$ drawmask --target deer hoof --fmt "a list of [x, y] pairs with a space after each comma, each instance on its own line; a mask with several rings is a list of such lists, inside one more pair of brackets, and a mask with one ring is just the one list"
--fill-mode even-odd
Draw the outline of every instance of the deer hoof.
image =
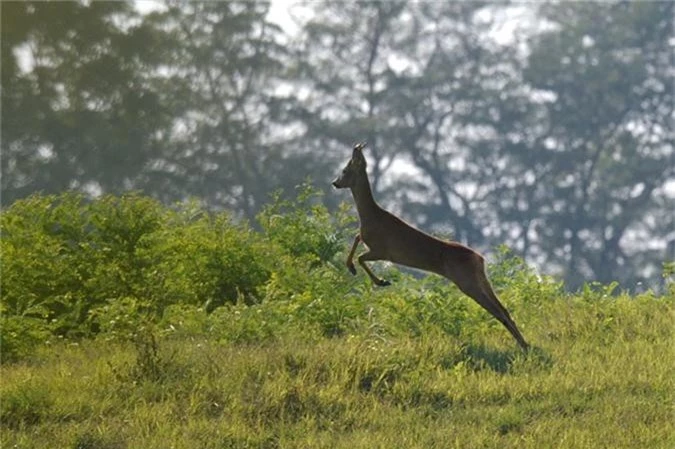
[[352, 264], [347, 264], [347, 267], [350, 272], [352, 275], [356, 275], [356, 270], [354, 265]]
[[390, 286], [391, 284], [391, 282], [387, 280], [381, 279], [377, 281], [377, 285], [381, 287]]

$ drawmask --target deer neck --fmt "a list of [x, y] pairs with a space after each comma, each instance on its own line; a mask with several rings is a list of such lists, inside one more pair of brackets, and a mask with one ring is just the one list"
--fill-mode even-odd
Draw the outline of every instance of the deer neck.
[[351, 189], [352, 195], [354, 199], [359, 217], [362, 222], [369, 217], [374, 215], [379, 210], [379, 206], [374, 199], [368, 177], [363, 175]]

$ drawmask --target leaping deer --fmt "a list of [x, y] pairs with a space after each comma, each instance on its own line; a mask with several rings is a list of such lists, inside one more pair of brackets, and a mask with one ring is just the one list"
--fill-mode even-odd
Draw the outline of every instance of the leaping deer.
[[374, 283], [379, 286], [388, 286], [391, 282], [377, 277], [367, 265], [367, 261], [384, 260], [414, 268], [435, 273], [445, 277], [456, 284], [461, 291], [473, 299], [505, 326], [523, 350], [528, 350], [529, 346], [506, 309], [497, 298], [486, 275], [484, 258], [474, 250], [457, 242], [444, 241], [418, 230], [378, 205], [373, 196], [367, 174], [365, 158], [362, 153], [365, 143], [359, 143], [354, 146], [351, 158], [338, 177], [332, 184], [338, 189], [349, 188], [355, 201], [360, 223], [360, 232], [356, 236], [346, 261], [347, 267], [352, 274], [356, 274], [353, 258], [358, 245], [362, 241], [368, 249], [357, 257], [359, 263]]

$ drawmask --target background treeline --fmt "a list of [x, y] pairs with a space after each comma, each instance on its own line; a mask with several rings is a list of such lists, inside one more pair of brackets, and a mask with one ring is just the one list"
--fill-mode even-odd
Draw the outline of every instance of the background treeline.
[[[661, 265], [675, 253], [675, 159], [673, 147], [673, 2], [500, 4], [472, 2], [309, 2], [295, 7], [300, 17], [292, 34], [283, 30], [269, 18], [269, 2], [167, 2], [157, 10], [143, 15], [127, 2], [11, 2], [2, 4], [2, 200], [4, 208], [36, 191], [55, 193], [73, 189], [92, 194], [139, 190], [167, 204], [190, 197], [253, 223], [274, 190], [289, 191], [309, 176], [325, 190], [356, 140], [369, 141], [373, 187], [381, 201], [418, 225], [488, 251], [502, 242], [547, 273], [561, 276], [569, 289], [581, 286], [585, 280], [618, 281], [627, 288], [660, 286]], [[205, 289], [223, 289], [219, 298], [232, 296], [226, 281], [203, 272]], [[147, 265], [165, 288], [179, 278]], [[103, 264], [81, 269], [102, 271], [95, 282], [104, 282], [116, 272]], [[110, 280], [110, 286], [149, 289], [156, 287], [127, 280]], [[152, 214], [137, 226], [167, 226]], [[325, 195], [325, 204], [333, 211], [342, 195]], [[217, 269], [219, 250], [203, 253]], [[64, 272], [58, 282], [72, 282], [73, 271]], [[105, 294], [106, 285], [91, 286], [89, 291]], [[103, 259], [92, 242], [88, 250]], [[59, 232], [80, 232], [65, 225]], [[194, 232], [195, 246], [203, 240]]]

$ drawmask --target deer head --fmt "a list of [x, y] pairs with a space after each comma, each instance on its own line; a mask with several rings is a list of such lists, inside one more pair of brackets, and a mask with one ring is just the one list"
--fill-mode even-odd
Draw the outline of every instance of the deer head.
[[367, 143], [358, 143], [354, 146], [351, 158], [343, 169], [341, 173], [332, 183], [335, 188], [349, 188], [353, 187], [358, 179], [363, 176], [366, 176], [366, 160], [362, 153], [363, 147], [364, 149]]

